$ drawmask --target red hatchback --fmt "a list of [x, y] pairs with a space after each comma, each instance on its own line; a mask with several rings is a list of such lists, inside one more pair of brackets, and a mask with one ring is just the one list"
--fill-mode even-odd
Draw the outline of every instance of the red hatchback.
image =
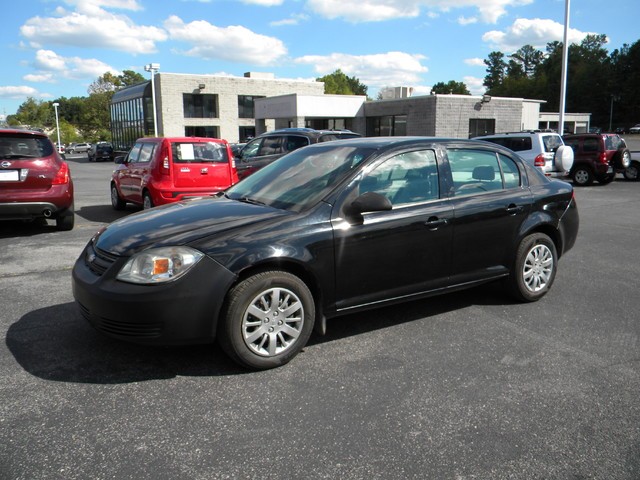
[[58, 230], [71, 230], [74, 225], [74, 189], [68, 165], [56, 150], [53, 144], [45, 134], [39, 132], [14, 129], [0, 129], [0, 220], [17, 220], [54, 219]]
[[116, 157], [115, 161], [118, 165], [112, 176], [111, 185], [111, 198], [113, 209], [122, 210], [127, 202], [142, 205], [144, 209], [159, 205], [171, 203], [191, 198], [211, 195], [223, 190], [236, 183], [238, 179], [235, 163], [229, 144], [224, 140], [211, 138], [191, 137], [175, 137], [171, 138], [140, 138], [126, 157]]

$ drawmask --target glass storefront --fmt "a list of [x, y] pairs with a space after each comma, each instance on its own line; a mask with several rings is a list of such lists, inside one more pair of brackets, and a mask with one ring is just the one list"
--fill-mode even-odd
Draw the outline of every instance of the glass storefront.
[[117, 151], [126, 151], [130, 149], [138, 138], [154, 135], [151, 82], [147, 81], [115, 92], [111, 104], [111, 127], [113, 148]]

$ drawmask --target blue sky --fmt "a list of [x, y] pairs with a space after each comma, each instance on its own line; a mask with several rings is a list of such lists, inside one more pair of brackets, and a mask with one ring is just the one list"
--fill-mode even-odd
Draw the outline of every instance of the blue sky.
[[[312, 79], [340, 69], [369, 87], [369, 95], [375, 97], [379, 89], [388, 86], [411, 86], [416, 94], [427, 94], [434, 82], [463, 81], [474, 94], [481, 94], [486, 68], [482, 61], [494, 49], [509, 54], [528, 43], [543, 50], [547, 42], [562, 39], [566, 0], [26, 0], [3, 7], [3, 27], [0, 31], [2, 50], [2, 73], [0, 77], [0, 117], [13, 113], [29, 97], [43, 100], [86, 95], [88, 86], [106, 71], [134, 70], [149, 78], [143, 67], [149, 62], [159, 63], [161, 72], [242, 76], [246, 71], [273, 72], [277, 78]], [[640, 1], [636, 0], [618, 0], [612, 4], [596, 0], [572, 0], [570, 14], [570, 43], [577, 43], [588, 33], [606, 34], [609, 40], [607, 47], [612, 50], [639, 40]]]

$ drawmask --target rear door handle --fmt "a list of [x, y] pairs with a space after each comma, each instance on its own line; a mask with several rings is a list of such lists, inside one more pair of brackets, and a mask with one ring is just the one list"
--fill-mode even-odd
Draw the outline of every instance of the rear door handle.
[[510, 204], [506, 209], [507, 213], [508, 213], [511, 215], [515, 215], [519, 213], [524, 209], [522, 208], [524, 207], [513, 204]]
[[436, 217], [432, 217], [427, 221], [426, 220], [425, 225], [431, 230], [435, 230], [442, 226], [446, 225], [448, 223], [447, 219], [440, 219]]

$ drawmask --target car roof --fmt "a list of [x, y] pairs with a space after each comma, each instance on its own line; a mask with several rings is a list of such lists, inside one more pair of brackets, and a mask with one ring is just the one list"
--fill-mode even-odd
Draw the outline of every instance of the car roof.
[[332, 134], [348, 134], [352, 135], [361, 136], [361, 135], [357, 133], [350, 130], [338, 130], [324, 129], [318, 130], [309, 128], [301, 127], [294, 127], [288, 128], [279, 129], [263, 133], [256, 138], [273, 135], [292, 134], [302, 134], [306, 136], [311, 136], [318, 137], [323, 135]]
[[160, 142], [164, 141], [175, 142], [206, 142], [227, 143], [227, 141], [223, 139], [218, 138], [202, 137], [143, 137], [136, 140], [136, 142]]
[[[440, 137], [404, 136], [396, 136], [392, 137], [358, 137], [338, 140], [341, 147], [347, 146], [356, 147], [367, 147], [381, 150], [385, 150], [393, 148], [398, 148], [416, 146], [422, 146], [442, 144], [465, 146], [472, 146], [510, 151], [501, 146], [481, 140]], [[320, 147], [333, 144], [333, 142], [326, 142], [312, 145], [305, 148]]]
[[49, 138], [46, 134], [45, 134], [41, 132], [33, 130], [22, 129], [16, 128], [0, 128], [0, 134], [11, 134], [11, 135], [15, 134], [30, 135]]

